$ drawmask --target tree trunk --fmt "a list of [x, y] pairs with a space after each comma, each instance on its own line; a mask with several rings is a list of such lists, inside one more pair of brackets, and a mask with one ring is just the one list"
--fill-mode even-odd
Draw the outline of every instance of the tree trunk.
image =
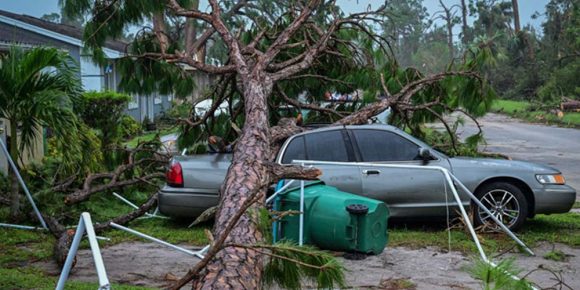
[[[11, 220], [17, 220], [20, 214], [20, 205], [19, 182], [15, 171], [10, 166], [11, 191], [10, 200], [10, 216]], [[18, 143], [17, 122], [14, 120], [10, 120], [10, 149], [9, 147], [10, 156], [18, 168], [19, 153], [18, 148]]]
[[443, 9], [445, 14], [444, 18], [446, 22], [447, 34], [447, 42], [449, 53], [450, 61], [453, 61], [454, 57], [453, 33], [453, 17], [451, 9], [453, 9], [446, 6], [445, 5], [442, 0], [439, 0], [440, 5]]
[[164, 16], [163, 12], [156, 12], [158, 13], [154, 13], [152, 19], [154, 32], [156, 36], [160, 46], [160, 49], [161, 53], [165, 53], [167, 49], [168, 45], [168, 38], [167, 33]]
[[448, 13], [447, 22], [447, 26], [448, 36], [447, 34], [448, 40], [448, 45], [450, 60], [453, 61], [454, 57], [454, 50], [452, 28], [453, 30], [453, 25], [451, 17], [447, 11], [445, 12]]
[[[184, 33], [185, 35], [185, 51], [191, 54], [192, 55], [196, 55], [196, 51], [193, 51], [193, 45], [197, 37], [196, 20], [192, 19], [187, 19], [185, 25]], [[191, 9], [196, 9], [196, 11], [199, 7], [199, 0], [194, 0], [196, 1], [192, 1], [192, 5]], [[203, 60], [198, 59], [198, 61], [204, 62], [203, 61]]]
[[462, 32], [463, 34], [462, 41], [465, 46], [469, 43], [470, 39], [469, 38], [469, 31], [468, 33], [469, 28], [467, 22], [467, 7], [465, 1], [466, 0], [461, 0], [462, 18]]
[[520, 31], [521, 30], [519, 12], [518, 1], [516, 0], [512, 0], [512, 4], [514, 20], [514, 29], [516, 34], [518, 34]]
[[[257, 191], [258, 202], [243, 215], [226, 240], [226, 243], [245, 244], [255, 244], [262, 241], [262, 236], [250, 214], [251, 210], [262, 206], [266, 190], [265, 185], [269, 184], [270, 174], [267, 163], [270, 152], [270, 135], [268, 119], [268, 109], [266, 99], [272, 91], [272, 82], [262, 71], [242, 78], [244, 92], [246, 121], [241, 135], [235, 147], [233, 159], [221, 190], [220, 202], [213, 233], [216, 238], [222, 234], [229, 221], [240, 209], [243, 203], [249, 198], [251, 193]], [[229, 247], [220, 251], [200, 274], [200, 278], [195, 281], [193, 286], [197, 289], [261, 289], [261, 277], [263, 265], [262, 257], [255, 250]]]

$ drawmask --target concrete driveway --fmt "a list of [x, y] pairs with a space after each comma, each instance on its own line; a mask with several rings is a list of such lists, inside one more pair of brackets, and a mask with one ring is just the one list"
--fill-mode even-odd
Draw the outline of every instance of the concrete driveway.
[[[556, 168], [562, 171], [568, 184], [580, 191], [580, 130], [576, 129], [526, 123], [516, 119], [502, 115], [490, 113], [478, 120], [482, 126], [487, 145], [482, 146], [483, 151], [506, 154], [516, 160], [522, 160], [545, 164]], [[465, 126], [458, 129], [459, 136], [465, 138], [477, 132], [477, 128], [471, 120], [466, 118]]]

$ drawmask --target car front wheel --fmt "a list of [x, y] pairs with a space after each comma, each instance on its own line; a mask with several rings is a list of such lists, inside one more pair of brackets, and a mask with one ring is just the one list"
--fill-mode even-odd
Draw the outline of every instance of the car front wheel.
[[[495, 182], [483, 186], [477, 190], [476, 195], [480, 201], [491, 213], [494, 216], [511, 230], [518, 230], [524, 223], [528, 215], [528, 203], [522, 191], [516, 186], [510, 183], [502, 182]], [[483, 225], [486, 230], [499, 231], [500, 227], [495, 223], [489, 214], [485, 212], [482, 208], [475, 206], [474, 218], [476, 225]]]

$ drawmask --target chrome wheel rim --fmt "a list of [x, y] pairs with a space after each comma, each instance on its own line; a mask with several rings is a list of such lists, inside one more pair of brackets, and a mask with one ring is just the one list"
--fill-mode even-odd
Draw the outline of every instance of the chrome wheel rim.
[[[515, 224], [520, 215], [520, 206], [518, 200], [511, 192], [501, 189], [497, 189], [488, 192], [480, 199], [481, 203], [500, 221], [509, 228]], [[499, 226], [494, 222], [490, 215], [480, 208], [478, 208], [478, 215], [481, 222], [493, 230], [499, 230]]]

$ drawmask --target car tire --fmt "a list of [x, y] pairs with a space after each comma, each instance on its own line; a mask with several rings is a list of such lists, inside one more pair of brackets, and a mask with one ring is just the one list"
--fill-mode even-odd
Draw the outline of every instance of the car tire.
[[[476, 191], [476, 195], [480, 202], [489, 209], [494, 216], [502, 221], [510, 230], [515, 231], [521, 228], [528, 216], [528, 202], [521, 189], [511, 183], [505, 182], [493, 182], [482, 186]], [[473, 207], [474, 225], [479, 226], [484, 225], [485, 230], [497, 231], [501, 230], [490, 217], [487, 213], [481, 209], [475, 204]]]

